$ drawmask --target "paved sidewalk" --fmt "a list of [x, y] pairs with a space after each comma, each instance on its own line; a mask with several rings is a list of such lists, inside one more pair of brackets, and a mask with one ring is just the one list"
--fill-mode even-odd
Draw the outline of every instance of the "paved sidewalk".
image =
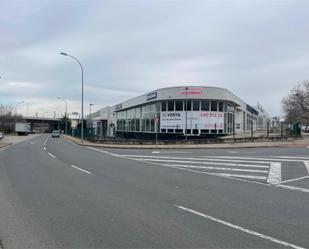
[[3, 137], [5, 138], [0, 140], [0, 148], [3, 148], [10, 145], [22, 142], [26, 140], [32, 139], [33, 138], [39, 135], [40, 134], [29, 134], [28, 136], [24, 136], [10, 135], [6, 135]]
[[235, 148], [246, 148], [269, 147], [288, 147], [295, 146], [304, 147], [309, 146], [309, 138], [307, 137], [296, 139], [292, 141], [265, 142], [253, 142], [233, 143], [211, 144], [185, 144], [153, 145], [145, 145], [123, 144], [111, 144], [95, 143], [84, 140], [82, 144], [80, 139], [67, 135], [63, 135], [63, 137], [75, 143], [80, 145], [87, 146], [107, 148], [119, 148], [124, 149], [122, 148], [135, 149], [193, 149], [195, 148], [200, 149], [204, 149], [211, 148], [215, 149], [220, 148], [226, 148], [230, 149]]

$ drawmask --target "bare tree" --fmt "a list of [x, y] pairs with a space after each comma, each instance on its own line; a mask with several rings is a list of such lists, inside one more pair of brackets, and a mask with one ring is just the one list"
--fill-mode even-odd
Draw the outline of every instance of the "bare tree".
[[282, 108], [285, 114], [285, 119], [287, 123], [300, 122], [305, 125], [309, 125], [309, 82], [308, 80], [304, 80], [304, 81], [295, 87], [291, 89], [289, 94], [285, 97], [282, 100]]

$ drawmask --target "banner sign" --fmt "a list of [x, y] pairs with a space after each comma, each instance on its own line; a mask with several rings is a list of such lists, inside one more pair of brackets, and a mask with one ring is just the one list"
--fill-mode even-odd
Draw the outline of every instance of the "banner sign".
[[181, 92], [178, 94], [185, 95], [202, 95], [203, 93], [203, 88], [197, 87], [183, 87], [182, 89], [181, 87]]
[[160, 121], [160, 125], [161, 129], [185, 129], [186, 123], [186, 119], [187, 121], [187, 129], [224, 129], [224, 112], [203, 112], [193, 111], [187, 112], [187, 119], [186, 117], [186, 112], [184, 111], [174, 112], [161, 112]]

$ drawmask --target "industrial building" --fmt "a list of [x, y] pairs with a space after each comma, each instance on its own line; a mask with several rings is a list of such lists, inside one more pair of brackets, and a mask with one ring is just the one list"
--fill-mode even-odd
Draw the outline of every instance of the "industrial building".
[[259, 124], [265, 125], [268, 118], [263, 111], [263, 116], [259, 118], [259, 111], [255, 108], [249, 105], [229, 91], [223, 88], [202, 86], [181, 86], [179, 87], [171, 87], [158, 89], [110, 107], [105, 107], [92, 114], [91, 123], [95, 135], [100, 137], [111, 136], [133, 138], [153, 138], [156, 136], [160, 138], [168, 138], [185, 136], [192, 137], [210, 137], [227, 135], [248, 132], [257, 130]]

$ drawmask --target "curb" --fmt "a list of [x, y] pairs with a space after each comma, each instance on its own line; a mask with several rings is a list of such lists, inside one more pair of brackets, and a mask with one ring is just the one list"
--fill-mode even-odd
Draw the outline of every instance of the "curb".
[[[12, 145], [12, 143], [0, 143], [0, 149], [2, 149], [8, 146]], [[1, 248], [1, 247], [0, 246], [0, 248]]]
[[99, 144], [86, 142], [82, 143], [78, 141], [75, 140], [79, 140], [78, 139], [70, 137], [70, 136], [63, 135], [64, 138], [76, 144], [83, 146], [87, 146], [101, 148], [122, 149], [233, 149], [254, 148], [260, 148], [281, 147], [287, 147], [293, 145], [298, 145], [296, 144], [279, 144], [259, 145], [255, 145], [237, 144], [239, 145], [231, 144], [222, 144], [226, 146], [219, 146], [215, 144], [213, 146], [209, 144], [197, 144], [181, 145], [183, 144], [177, 145], [132, 145], [110, 144]]

